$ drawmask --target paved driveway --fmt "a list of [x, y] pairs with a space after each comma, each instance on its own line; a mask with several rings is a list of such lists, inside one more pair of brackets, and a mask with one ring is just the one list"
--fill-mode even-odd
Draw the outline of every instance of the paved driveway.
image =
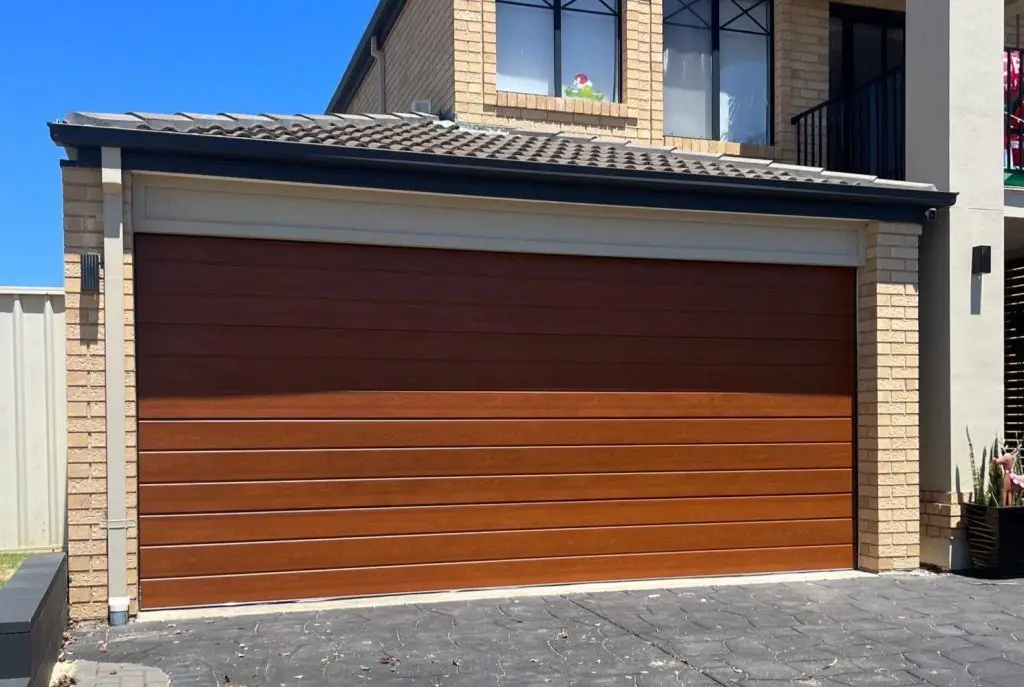
[[70, 649], [73, 658], [140, 664], [167, 672], [173, 686], [394, 685], [743, 685], [932, 685], [938, 687], [981, 685], [1022, 687], [1024, 679], [1024, 582], [985, 582], [952, 576], [913, 575], [795, 583], [747, 585], [464, 602], [370, 609], [288, 613], [218, 619], [136, 623], [120, 628], [79, 628]]

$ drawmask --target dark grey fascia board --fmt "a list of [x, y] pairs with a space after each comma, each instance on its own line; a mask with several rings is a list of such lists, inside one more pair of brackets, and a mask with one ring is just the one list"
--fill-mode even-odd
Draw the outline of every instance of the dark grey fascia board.
[[491, 159], [196, 134], [50, 123], [51, 138], [59, 145], [79, 150], [79, 166], [97, 166], [89, 153], [103, 147], [121, 147], [125, 169], [340, 185], [439, 193], [610, 205], [918, 223], [924, 224], [927, 209], [953, 206], [957, 194], [924, 189], [785, 181], [615, 169]]
[[378, 5], [355, 49], [348, 65], [325, 110], [325, 114], [345, 111], [372, 65], [372, 58], [370, 54], [370, 42], [375, 35], [380, 46], [384, 46], [387, 38], [407, 0], [379, 0]]

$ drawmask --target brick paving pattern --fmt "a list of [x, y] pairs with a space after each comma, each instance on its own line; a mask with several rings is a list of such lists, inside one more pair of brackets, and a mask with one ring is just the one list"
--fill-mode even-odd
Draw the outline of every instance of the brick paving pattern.
[[679, 685], [760, 687], [794, 685], [886, 685], [1019, 687], [1024, 681], [1024, 581], [988, 582], [947, 575], [896, 575], [873, 578], [542, 597], [351, 610], [338, 610], [132, 624], [121, 628], [79, 628], [69, 649], [72, 658], [142, 664], [168, 673], [172, 686], [389, 685]]

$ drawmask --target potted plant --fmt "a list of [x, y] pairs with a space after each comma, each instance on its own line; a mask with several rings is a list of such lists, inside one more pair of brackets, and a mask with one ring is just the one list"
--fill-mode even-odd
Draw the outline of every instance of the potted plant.
[[973, 486], [970, 502], [963, 504], [970, 558], [975, 569], [990, 575], [1005, 576], [1024, 575], [1024, 457], [1021, 444], [1009, 449], [997, 439], [990, 449], [983, 450], [980, 465], [976, 464], [973, 445], [968, 434], [968, 444]]

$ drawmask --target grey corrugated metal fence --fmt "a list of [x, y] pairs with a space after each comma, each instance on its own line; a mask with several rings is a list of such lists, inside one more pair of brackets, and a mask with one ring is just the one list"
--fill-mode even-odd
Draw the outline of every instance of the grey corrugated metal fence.
[[40, 550], [62, 548], [65, 540], [66, 472], [66, 382], [64, 314], [64, 292], [59, 289], [16, 288], [0, 287], [0, 550]]

